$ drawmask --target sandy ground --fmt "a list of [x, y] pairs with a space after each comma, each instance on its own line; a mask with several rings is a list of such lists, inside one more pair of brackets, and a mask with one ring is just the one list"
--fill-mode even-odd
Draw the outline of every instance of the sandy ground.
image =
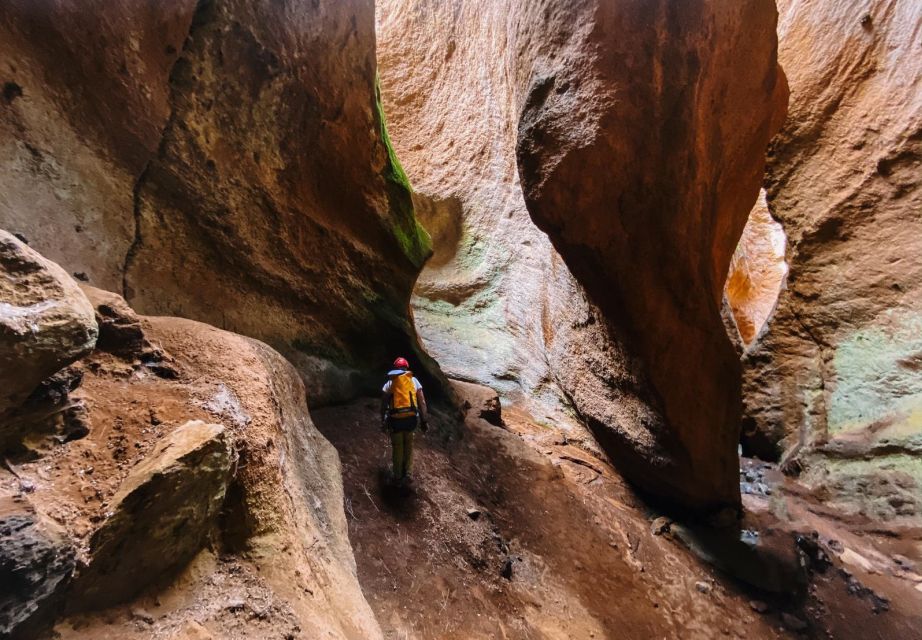
[[[766, 468], [760, 476], [772, 495], [746, 495], [748, 513], [742, 527], [759, 539], [759, 563], [741, 569], [760, 589], [728, 575], [737, 570], [733, 552], [714, 559], [726, 572], [699, 558], [705, 553], [725, 553], [720, 539], [703, 552], [693, 540], [689, 549], [688, 530], [676, 522], [670, 531], [655, 535], [659, 514], [644, 505], [583, 435], [566, 435], [515, 410], [505, 410], [505, 428], [494, 427], [470, 413], [459, 431], [454, 416], [439, 414], [430, 433], [417, 439], [416, 485], [412, 491], [396, 491], [387, 482], [388, 442], [376, 425], [377, 402], [371, 399], [311, 412], [316, 425], [338, 449], [343, 463], [346, 509], [362, 587], [389, 638], [774, 638], [782, 637], [851, 638], [918, 638], [922, 596], [906, 576], [846, 567], [830, 552], [833, 565], [821, 572], [816, 562], [808, 571], [810, 586], [765, 579], [760, 573], [796, 572], [805, 555], [797, 550], [796, 536], [818, 530], [821, 549], [833, 539], [866, 551], [887, 543], [878, 537], [860, 546], [838, 532], [842, 527], [826, 517], [803, 518], [813, 505], [777, 486], [786, 479]], [[919, 543], [903, 536], [901, 550], [919, 552]], [[783, 520], [776, 515], [781, 503], [787, 513]]]

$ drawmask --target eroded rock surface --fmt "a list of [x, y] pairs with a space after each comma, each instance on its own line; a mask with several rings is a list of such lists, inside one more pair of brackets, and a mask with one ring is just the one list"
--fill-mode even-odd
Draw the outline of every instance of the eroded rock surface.
[[[335, 452], [313, 427], [308, 413], [303, 382], [292, 365], [266, 344], [188, 320], [137, 316], [118, 295], [90, 290], [91, 296], [137, 322], [144, 338], [161, 349], [175, 374], [168, 376], [136, 358], [129, 359], [99, 348], [68, 368], [84, 381], [69, 392], [71, 402], [80, 402], [92, 427], [79, 439], [53, 441], [39, 456], [10, 466], [12, 473], [0, 472], [0, 490], [57, 523], [61, 549], [70, 549], [71, 564], [59, 572], [31, 566], [28, 598], [36, 603], [35, 624], [50, 626], [63, 638], [181, 636], [194, 620], [208, 637], [271, 637], [302, 634], [311, 637], [378, 638], [381, 632], [359, 588], [346, 529], [339, 462]], [[11, 535], [16, 542], [25, 541], [22, 526]], [[60, 595], [67, 607], [47, 608]], [[74, 555], [78, 568], [68, 588]]]
[[0, 151], [6, 159], [0, 181], [0, 224], [29, 238], [36, 248], [95, 285], [121, 292], [141, 312], [190, 317], [263, 339], [291, 357], [324, 398], [347, 397], [368, 385], [360, 373], [416, 346], [407, 312], [411, 288], [428, 250], [428, 238], [416, 222], [406, 181], [387, 143], [375, 88], [373, 1], [308, 4], [292, 1], [256, 4], [235, 0], [182, 1], [147, 8], [132, 2], [96, 2], [77, 8], [63, 2], [9, 2], [0, 9], [0, 79], [4, 84], [0, 124]]
[[[520, 174], [529, 211], [603, 312], [628, 331], [631, 346], [646, 365], [656, 396], [660, 399], [672, 441], [667, 445], [679, 468], [670, 492], [690, 504], [733, 502], [738, 498], [736, 449], [739, 417], [739, 364], [719, 317], [723, 287], [731, 257], [757, 195], [764, 166], [764, 150], [785, 112], [786, 87], [776, 61], [776, 12], [773, 3], [759, 0], [738, 3], [702, 2], [589, 3], [583, 7], [556, 1], [528, 5], [535, 26], [520, 44], [520, 57], [530, 60], [518, 69], [522, 108], [517, 147]], [[563, 43], [553, 56], [546, 52], [545, 42]]]
[[47, 616], [59, 601], [64, 588], [68, 585], [75, 567], [75, 550], [59, 527], [34, 511], [23, 498], [4, 493], [0, 497], [0, 593], [0, 637], [23, 637], [38, 630], [42, 616]]
[[[736, 501], [739, 363], [721, 324], [719, 311], [726, 269], [759, 187], [765, 145], [784, 112], [784, 85], [775, 62], [775, 12], [771, 1], [744, 2], [727, 11], [713, 3], [635, 3], [495, 2], [486, 6], [458, 1], [438, 4], [396, 0], [384, 3], [378, 17], [383, 88], [396, 146], [417, 189], [432, 201], [421, 215], [434, 232], [436, 256], [416, 287], [415, 316], [429, 347], [450, 374], [492, 385], [508, 396], [524, 391], [534, 405], [572, 404], [623, 468], [646, 489], [698, 507]], [[533, 227], [528, 211], [564, 255], [565, 267], [545, 236]]]
[[731, 310], [735, 328], [744, 346], [752, 344], [765, 326], [766, 322], [774, 310], [781, 290], [785, 283], [788, 268], [785, 259], [786, 237], [780, 224], [771, 217], [763, 190], [750, 215], [732, 258], [725, 287], [725, 295]]
[[224, 426], [192, 420], [177, 428], [157, 443], [153, 451], [131, 470], [110, 501], [111, 516], [96, 530], [89, 544], [90, 562], [78, 585], [78, 596], [85, 605], [97, 607], [129, 601], [146, 587], [186, 564], [200, 548], [224, 501], [236, 458]]
[[917, 457], [922, 436], [922, 394], [920, 325], [922, 314], [922, 180], [922, 70], [917, 53], [922, 42], [922, 17], [914, 3], [823, 3], [789, 0], [780, 3], [779, 56], [791, 83], [791, 107], [787, 124], [774, 142], [768, 169], [768, 205], [789, 236], [790, 278], [766, 333], [744, 358], [747, 446], [764, 457], [793, 456], [812, 451], [829, 454], [801, 464], [812, 469], [805, 478], [818, 491], [830, 491], [830, 500], [874, 519], [917, 518], [922, 512], [919, 500], [922, 472]]
[[[0, 415], [22, 403], [41, 382], [67, 365], [92, 351], [97, 338], [98, 330], [91, 305], [76, 283], [59, 266], [43, 257], [9, 233], [0, 229], [0, 390]], [[0, 426], [0, 440], [5, 439], [4, 428]]]

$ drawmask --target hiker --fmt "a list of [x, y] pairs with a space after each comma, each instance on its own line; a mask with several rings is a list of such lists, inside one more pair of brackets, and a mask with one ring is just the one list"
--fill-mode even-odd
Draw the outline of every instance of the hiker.
[[414, 433], [418, 423], [424, 434], [428, 429], [428, 413], [422, 386], [409, 369], [409, 363], [404, 357], [398, 357], [393, 364], [393, 369], [388, 372], [388, 380], [382, 388], [381, 409], [382, 430], [390, 434], [392, 446], [393, 480], [404, 485], [412, 483], [413, 445]]

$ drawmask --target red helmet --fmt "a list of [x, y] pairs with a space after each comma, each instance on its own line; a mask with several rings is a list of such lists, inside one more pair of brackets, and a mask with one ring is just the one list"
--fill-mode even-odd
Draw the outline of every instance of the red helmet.
[[402, 357], [397, 357], [393, 363], [394, 368], [409, 369], [409, 364], [406, 359]]

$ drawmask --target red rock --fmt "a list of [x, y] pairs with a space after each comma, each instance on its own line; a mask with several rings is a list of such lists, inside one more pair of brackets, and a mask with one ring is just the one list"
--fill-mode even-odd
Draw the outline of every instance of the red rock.
[[[605, 315], [627, 331], [629, 348], [641, 358], [666, 419], [665, 432], [656, 434], [675, 466], [668, 474], [645, 472], [651, 465], [636, 442], [611, 453], [646, 489], [690, 506], [707, 507], [739, 501], [736, 450], [740, 409], [738, 360], [722, 325], [720, 310], [727, 267], [761, 183], [765, 148], [785, 113], [786, 86], [776, 62], [775, 10], [773, 3], [757, 0], [731, 5], [717, 2], [649, 3], [591, 3], [579, 7], [563, 2], [544, 2], [525, 12], [534, 25], [519, 45], [520, 117], [518, 132], [518, 165], [526, 202], [534, 222], [548, 234], [570, 268]], [[553, 57], [542, 54], [547, 42], [560, 43]], [[701, 37], [711, 30], [721, 37]]]

